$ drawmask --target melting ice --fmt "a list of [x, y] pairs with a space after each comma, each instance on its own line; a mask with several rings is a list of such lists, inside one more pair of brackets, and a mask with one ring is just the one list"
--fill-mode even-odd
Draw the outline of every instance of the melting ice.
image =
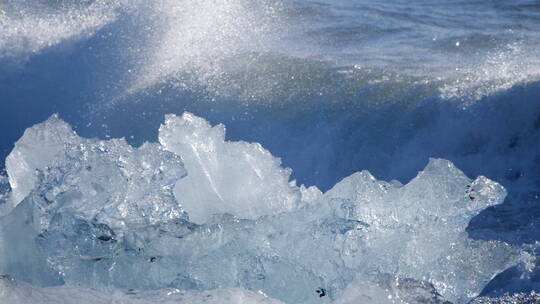
[[345, 178], [326, 193], [290, 181], [290, 169], [282, 168], [280, 160], [256, 143], [226, 141], [224, 125], [212, 126], [205, 120], [188, 112], [180, 116], [168, 115], [159, 130], [159, 142], [132, 147], [122, 139], [102, 140], [82, 138], [56, 116], [25, 131], [6, 161], [9, 185], [1, 196], [0, 241], [0, 273], [10, 274], [0, 278], [0, 296], [17, 303], [32, 303], [38, 300], [54, 303], [67, 298], [86, 303], [178, 303], [442, 303], [446, 301], [464, 303], [477, 296], [493, 277], [511, 266], [528, 262], [529, 256], [504, 242], [471, 240], [465, 231], [470, 219], [487, 207], [502, 203], [506, 193], [503, 187], [483, 176], [471, 180], [450, 162], [442, 159], [431, 159], [426, 168], [407, 184], [380, 181], [365, 170]]

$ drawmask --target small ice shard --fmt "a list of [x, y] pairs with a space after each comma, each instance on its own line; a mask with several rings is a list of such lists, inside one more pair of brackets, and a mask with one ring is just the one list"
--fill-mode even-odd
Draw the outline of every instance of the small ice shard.
[[180, 116], [167, 115], [164, 122], [159, 131], [159, 140], [164, 148], [181, 156], [189, 175], [177, 183], [174, 192], [193, 222], [201, 224], [207, 221], [215, 213], [231, 213], [241, 218], [255, 219], [260, 216], [295, 210], [299, 207], [301, 195], [297, 186], [289, 184], [289, 177], [292, 170], [282, 168], [280, 159], [273, 156], [258, 143], [237, 142], [225, 141], [225, 127], [220, 124], [213, 127], [205, 120], [187, 112]]
[[9, 199], [11, 193], [11, 189], [7, 175], [5, 172], [0, 171], [0, 216], [2, 216], [6, 214], [12, 209], [12, 205]]
[[314, 202], [320, 199], [323, 193], [315, 186], [306, 187], [303, 185], [300, 186], [301, 198], [302, 202], [309, 203]]

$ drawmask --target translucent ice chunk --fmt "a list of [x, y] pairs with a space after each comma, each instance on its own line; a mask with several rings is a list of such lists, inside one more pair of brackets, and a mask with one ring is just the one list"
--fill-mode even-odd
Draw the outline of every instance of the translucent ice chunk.
[[6, 159], [6, 166], [12, 191], [12, 198], [14, 206], [24, 199], [34, 187], [36, 180], [35, 169], [42, 169], [50, 163], [57, 154], [64, 150], [64, 143], [77, 141], [79, 140], [76, 135], [68, 124], [59, 119], [57, 115], [53, 115], [47, 121], [26, 130], [23, 135], [15, 144], [14, 148]]
[[34, 224], [37, 213], [34, 208], [35, 207], [30, 199], [26, 199], [17, 206], [8, 216], [0, 217], [0, 273], [8, 273], [20, 280], [37, 285], [45, 286], [61, 284], [62, 280], [56, 271], [50, 268], [46, 261], [47, 253], [39, 249], [36, 240], [39, 231]]
[[[310, 303], [321, 300], [315, 290], [326, 289], [325, 301], [339, 299], [343, 289], [352, 281], [362, 282], [362, 286], [377, 295], [394, 284], [391, 280], [381, 281], [381, 277], [401, 278], [403, 284], [394, 292], [384, 294], [410, 300], [417, 291], [426, 297], [430, 295], [461, 303], [478, 294], [492, 277], [521, 259], [519, 250], [503, 243], [470, 240], [465, 231], [467, 220], [483, 207], [499, 202], [505, 197], [504, 188], [482, 176], [472, 181], [448, 161], [432, 159], [424, 171], [406, 185], [393, 185], [377, 180], [367, 172], [355, 174], [345, 179], [324, 195], [297, 211], [261, 217], [256, 220], [240, 219], [231, 215], [215, 215], [202, 226], [181, 220], [132, 229], [122, 237], [114, 237], [114, 242], [98, 240], [96, 236], [112, 233], [95, 232], [101, 227], [57, 217], [61, 229], [51, 228], [38, 242], [58, 270], [63, 272], [66, 282], [83, 286], [152, 289], [173, 286], [184, 289], [210, 289], [238, 286], [252, 290], [262, 290], [272, 297], [291, 303]], [[409, 282], [410, 289], [405, 289], [404, 282]], [[421, 285], [425, 291], [413, 289]], [[411, 282], [426, 282], [417, 286]]]
[[177, 183], [175, 189], [175, 194], [189, 215], [192, 222], [203, 223], [216, 213], [230, 213], [242, 218], [255, 219], [260, 216], [298, 209], [301, 195], [298, 188], [294, 185], [289, 184], [290, 169], [280, 168], [281, 160], [273, 156], [258, 143], [236, 142], [225, 141], [225, 127], [220, 124], [213, 127], [205, 120], [190, 113], [185, 112], [182, 116], [167, 115], [159, 133], [160, 143], [168, 150], [181, 156], [189, 175]]
[[[417, 295], [431, 295], [431, 286], [445, 299], [461, 303], [477, 295], [492, 277], [521, 260], [521, 252], [505, 243], [476, 241], [469, 239], [465, 229], [470, 219], [484, 208], [502, 202], [506, 193], [500, 185], [484, 177], [471, 180], [448, 161], [433, 158], [424, 170], [406, 185], [379, 181], [365, 170], [346, 178], [325, 194], [314, 188], [297, 187], [289, 181], [289, 170], [281, 169], [279, 160], [256, 144], [224, 141], [224, 126], [212, 127], [204, 120], [186, 112], [182, 117], [168, 116], [160, 131], [160, 143], [134, 148], [119, 140], [102, 141], [79, 138], [65, 124], [54, 117], [27, 134], [47, 134], [49, 138], [59, 135], [46, 157], [38, 157], [40, 146], [20, 145], [15, 156], [31, 164], [24, 170], [15, 166], [13, 178], [27, 189], [26, 198], [7, 216], [1, 219], [0, 271], [8, 271], [18, 278], [29, 280], [29, 272], [41, 283], [53, 282], [51, 273], [58, 274], [65, 284], [96, 288], [103, 291], [134, 288], [142, 290], [172, 288], [203, 290], [239, 287], [254, 291], [261, 290], [272, 297], [293, 304], [337, 301], [351, 282], [361, 282], [376, 294], [393, 284], [381, 282], [380, 277], [399, 278], [405, 282], [425, 282], [427, 287]], [[397, 288], [391, 296], [412, 297], [417, 291]], [[180, 157], [184, 160], [188, 174], [184, 171]], [[17, 254], [26, 248], [27, 256]]]
[[482, 176], [474, 180], [468, 178], [450, 162], [442, 159], [430, 159], [429, 164], [418, 176], [404, 186], [396, 186], [377, 180], [366, 171], [354, 174], [339, 183], [324, 195], [333, 207], [337, 216], [364, 222], [367, 226], [365, 236], [344, 236], [342, 255], [344, 262], [350, 267], [361, 267], [365, 270], [393, 274], [403, 277], [429, 280], [446, 299], [460, 302], [477, 295], [493, 276], [515, 263], [519, 255], [517, 251], [507, 244], [499, 242], [482, 242], [469, 239], [465, 230], [470, 219], [482, 209], [503, 202], [506, 192], [502, 186]]
[[94, 290], [75, 287], [64, 286], [41, 288], [20, 282], [16, 281], [11, 277], [4, 275], [0, 275], [0, 298], [4, 303], [33, 304], [37, 303], [46, 304], [71, 303], [88, 304], [148, 304], [152, 303], [173, 304], [197, 304], [201, 303], [212, 304], [279, 304], [283, 302], [267, 297], [263, 292], [255, 292], [244, 290], [239, 288], [221, 289], [206, 291], [186, 291], [178, 289], [166, 289], [155, 291], [140, 292], [132, 290], [126, 292], [118, 290], [111, 294], [105, 294]]
[[121, 139], [103, 141], [78, 137], [69, 125], [54, 116], [45, 122], [28, 129], [8, 157], [7, 168], [12, 189], [12, 199], [18, 202], [25, 197], [31, 196], [33, 203], [40, 211], [39, 230], [46, 230], [54, 215], [64, 213], [72, 213], [83, 219], [108, 225], [112, 228], [122, 230], [131, 225], [145, 225], [168, 219], [178, 218], [183, 215], [183, 211], [173, 196], [172, 190], [174, 183], [186, 174], [179, 156], [163, 150], [159, 144], [147, 143], [138, 148], [134, 148]]

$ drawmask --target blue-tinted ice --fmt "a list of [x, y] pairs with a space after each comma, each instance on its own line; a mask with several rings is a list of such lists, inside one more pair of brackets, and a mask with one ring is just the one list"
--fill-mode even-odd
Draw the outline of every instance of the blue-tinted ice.
[[495, 275], [516, 264], [531, 262], [528, 255], [503, 242], [471, 240], [465, 231], [470, 219], [487, 207], [501, 203], [507, 194], [503, 187], [483, 176], [471, 180], [449, 161], [435, 158], [409, 183], [379, 181], [367, 171], [358, 172], [344, 179], [323, 195], [315, 186], [307, 188], [289, 180], [290, 170], [282, 168], [279, 160], [258, 144], [225, 141], [225, 129], [223, 125], [212, 126], [203, 119], [189, 113], [180, 116], [168, 115], [160, 129], [159, 143], [147, 143], [138, 148], [128, 145], [123, 139], [101, 140], [82, 138], [56, 116], [27, 130], [8, 158], [6, 164], [11, 191], [0, 198], [5, 201], [0, 207], [4, 217], [0, 218], [0, 272], [8, 273], [18, 280], [44, 286], [63, 285], [94, 289], [37, 288], [6, 277], [1, 280], [0, 293], [24, 303], [34, 301], [24, 293], [43, 294], [54, 302], [55, 297], [78, 296], [94, 303], [115, 296], [126, 303], [135, 297], [143, 303], [175, 299], [198, 304], [205, 295], [243, 298], [234, 303], [279, 303], [267, 297], [288, 303], [357, 303], [372, 299], [372, 303], [441, 303], [446, 300], [463, 303], [476, 296]]

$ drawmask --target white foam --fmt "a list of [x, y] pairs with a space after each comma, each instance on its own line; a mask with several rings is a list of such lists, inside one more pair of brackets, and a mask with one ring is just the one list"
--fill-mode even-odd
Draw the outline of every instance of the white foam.
[[468, 104], [495, 93], [510, 89], [514, 86], [540, 80], [540, 58], [537, 57], [537, 49], [531, 50], [521, 43], [511, 43], [504, 48], [495, 52], [491, 52], [486, 55], [483, 60], [475, 64], [468, 64], [456, 67], [454, 71], [450, 71], [450, 76], [440, 88], [441, 97], [451, 99], [460, 99], [465, 100]]
[[114, 9], [116, 5], [116, 1], [109, 3], [102, 1], [95, 1], [90, 5], [51, 10], [28, 1], [23, 1], [16, 4], [0, 6], [0, 57], [11, 57], [26, 56], [37, 53], [48, 47], [54, 46], [67, 39], [88, 37], [105, 25], [115, 20], [116, 16]]
[[238, 56], [242, 56], [255, 52], [263, 52], [272, 49], [279, 26], [279, 13], [280, 7], [279, 2], [235, 0], [222, 1], [214, 0], [190, 1], [161, 0], [144, 4], [145, 14], [143, 22], [147, 24], [142, 28], [144, 37], [149, 37], [135, 55], [137, 63], [143, 62], [135, 68], [137, 75], [133, 82], [132, 92], [171, 79], [179, 86], [192, 81], [212, 87], [212, 82], [222, 79], [227, 72], [235, 69], [229, 59]]

